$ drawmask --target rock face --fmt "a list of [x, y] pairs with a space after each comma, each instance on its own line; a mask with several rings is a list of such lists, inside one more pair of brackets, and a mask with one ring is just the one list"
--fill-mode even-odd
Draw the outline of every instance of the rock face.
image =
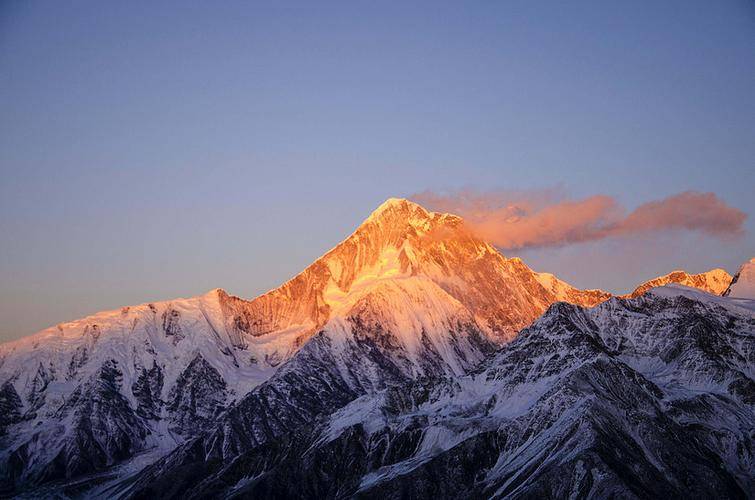
[[751, 258], [750, 261], [742, 265], [722, 295], [736, 298], [755, 299], [755, 258]]
[[227, 399], [226, 382], [217, 370], [199, 354], [198, 354], [181, 374], [169, 393], [166, 408], [170, 416], [172, 430], [178, 434], [192, 435], [212, 424], [217, 416], [223, 409]]
[[632, 298], [640, 296], [652, 288], [659, 287], [669, 284], [677, 284], [689, 287], [700, 289], [715, 295], [719, 295], [726, 290], [731, 282], [732, 278], [724, 269], [713, 269], [704, 273], [696, 274], [689, 274], [684, 271], [678, 270], [663, 276], [658, 277], [643, 283], [627, 296]]
[[[736, 303], [686, 288], [660, 288], [635, 299], [613, 299], [590, 310], [560, 302], [476, 370], [466, 374], [409, 377], [390, 356], [391, 348], [378, 340], [386, 333], [368, 329], [363, 337], [350, 336], [345, 351], [338, 333], [327, 329], [318, 334], [277, 373], [233, 407], [212, 430], [183, 445], [130, 480], [106, 492], [137, 498], [166, 497], [415, 498], [514, 498], [617, 497], [621, 498], [694, 497], [741, 498], [755, 494], [753, 442], [755, 390], [755, 302]], [[385, 385], [371, 382], [376, 370], [383, 370]]]
[[21, 420], [21, 411], [23, 408], [23, 404], [12, 383], [6, 382], [0, 388], [0, 435], [5, 434], [7, 428]]
[[[217, 289], [199, 297], [127, 307], [62, 324], [18, 341], [0, 345], [0, 496], [24, 493], [34, 496], [218, 496], [235, 494], [339, 497], [353, 495], [409, 495], [458, 490], [460, 496], [491, 491], [480, 474], [496, 465], [506, 445], [548, 429], [545, 406], [528, 431], [522, 422], [514, 429], [511, 414], [484, 413], [503, 404], [522, 405], [541, 390], [551, 390], [572, 365], [557, 364], [534, 385], [512, 390], [541, 357], [538, 335], [522, 348], [519, 338], [505, 348], [506, 358], [497, 352], [546, 311], [570, 311], [568, 318], [588, 317], [584, 310], [555, 302], [564, 301], [613, 314], [618, 303], [602, 290], [578, 290], [552, 275], [532, 271], [519, 258], [508, 259], [467, 231], [459, 216], [429, 212], [406, 200], [391, 199], [379, 207], [352, 235], [282, 286], [248, 302]], [[603, 362], [592, 371], [614, 373], [607, 385], [625, 383], [621, 377], [644, 377], [659, 385], [662, 377], [678, 377], [677, 364], [704, 357], [708, 378], [694, 379], [702, 392], [716, 395], [695, 405], [709, 412], [706, 422], [725, 407], [739, 424], [739, 434], [709, 434], [734, 464], [751, 414], [741, 404], [751, 404], [752, 374], [746, 366], [734, 373], [735, 353], [752, 357], [751, 340], [739, 312], [726, 319], [738, 333], [741, 342], [731, 351], [717, 345], [700, 354], [684, 341], [654, 352], [637, 368], [615, 353], [641, 343], [639, 335], [605, 348], [562, 339], [559, 363]], [[641, 326], [670, 337], [677, 331], [660, 307], [657, 321]], [[703, 301], [704, 312], [692, 322], [707, 333], [709, 304]], [[621, 317], [614, 327], [617, 331], [633, 325], [634, 316]], [[674, 364], [656, 367], [655, 357], [673, 356]], [[663, 415], [671, 415], [664, 396], [655, 401]], [[286, 490], [297, 481], [273, 479], [285, 477], [299, 478], [302, 490]], [[413, 477], [398, 490], [391, 478]], [[584, 475], [592, 474], [589, 461], [583, 461]], [[746, 487], [737, 476], [732, 491]], [[580, 393], [574, 380], [566, 394]], [[595, 469], [609, 474], [610, 461]], [[575, 401], [557, 407], [581, 408]], [[698, 472], [707, 475], [707, 457]], [[498, 433], [508, 426], [515, 437]], [[462, 455], [448, 455], [458, 445]], [[343, 472], [358, 464], [351, 477]], [[443, 482], [433, 475], [444, 470]], [[596, 429], [591, 442], [600, 443]], [[504, 370], [506, 382], [496, 382]]]
[[148, 428], [122, 393], [123, 373], [115, 361], [107, 361], [88, 380], [76, 388], [70, 396], [56, 409], [55, 413], [32, 428], [18, 446], [11, 450], [5, 469], [8, 478], [18, 483], [36, 483], [79, 476], [99, 469], [103, 469], [131, 456], [144, 447], [144, 441], [148, 433]]

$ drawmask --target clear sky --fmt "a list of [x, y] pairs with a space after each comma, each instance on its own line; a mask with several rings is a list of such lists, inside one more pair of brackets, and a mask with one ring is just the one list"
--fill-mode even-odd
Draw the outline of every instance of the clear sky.
[[628, 208], [686, 190], [712, 191], [730, 205], [749, 214], [743, 239], [727, 242], [691, 235], [581, 244], [521, 253], [535, 270], [551, 271], [578, 286], [624, 291], [643, 280], [679, 268], [697, 272], [720, 266], [732, 272], [755, 252], [755, 4], [746, 0], [614, 1], [386, 2], [98, 2], [4, 1], [0, 5], [0, 341], [15, 338], [67, 319], [124, 305], [199, 294], [217, 286], [247, 298], [280, 284], [349, 234], [383, 199], [433, 189], [540, 189], [558, 186], [577, 198], [598, 194], [613, 196]]

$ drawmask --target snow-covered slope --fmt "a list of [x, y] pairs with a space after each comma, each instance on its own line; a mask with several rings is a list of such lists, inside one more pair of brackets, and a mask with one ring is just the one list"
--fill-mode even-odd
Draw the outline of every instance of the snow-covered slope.
[[[348, 336], [349, 351], [341, 351], [338, 331], [325, 328], [279, 371], [230, 410], [213, 429], [144, 470], [135, 478], [99, 491], [103, 494], [142, 498], [152, 496], [194, 498], [214, 497], [373, 498], [609, 498], [751, 497], [755, 491], [753, 478], [755, 422], [755, 301], [717, 297], [691, 288], [672, 286], [655, 289], [636, 299], [612, 299], [591, 309], [558, 302], [513, 341], [468, 374], [416, 378], [397, 375], [379, 330], [365, 328], [365, 343]], [[382, 387], [364, 381], [377, 373], [389, 383]]]
[[732, 279], [729, 285], [723, 293], [724, 296], [755, 299], [755, 258], [751, 258], [750, 261], [742, 265], [736, 274]]
[[[34, 399], [36, 392], [40, 397], [54, 399], [56, 393], [65, 393], [69, 386], [92, 376], [106, 360], [114, 360], [124, 366], [123, 383], [129, 387], [134, 384], [141, 372], [139, 368], [151, 368], [155, 362], [160, 366], [165, 387], [171, 387], [186, 366], [197, 356], [201, 356], [221, 373], [239, 372], [238, 380], [233, 380], [235, 392], [244, 394], [255, 385], [269, 377], [271, 364], [264, 360], [275, 356], [290, 343], [297, 332], [293, 331], [272, 337], [259, 338], [257, 342], [240, 346], [227, 327], [229, 319], [223, 310], [228, 297], [222, 290], [214, 290], [200, 297], [139, 305], [96, 314], [79, 320], [61, 324], [20, 340], [0, 345], [0, 373], [5, 381], [10, 378], [24, 400]], [[43, 395], [39, 387], [41, 379], [49, 379]]]
[[227, 295], [218, 289], [203, 296], [135, 306], [98, 314], [51, 328], [29, 337], [0, 346], [0, 404], [12, 409], [14, 417], [0, 428], [0, 476], [6, 483], [31, 483], [75, 476], [107, 467], [144, 450], [168, 451], [208, 423], [230, 402], [246, 394], [275, 371], [273, 359], [290, 346], [298, 332], [293, 329], [240, 347], [226, 328], [228, 317], [223, 311]]
[[717, 268], [700, 274], [690, 274], [682, 270], [677, 270], [665, 275], [647, 281], [638, 286], [634, 291], [626, 296], [632, 298], [640, 296], [651, 288], [660, 287], [669, 284], [677, 284], [700, 289], [712, 294], [719, 295], [727, 288], [732, 278], [725, 270]]

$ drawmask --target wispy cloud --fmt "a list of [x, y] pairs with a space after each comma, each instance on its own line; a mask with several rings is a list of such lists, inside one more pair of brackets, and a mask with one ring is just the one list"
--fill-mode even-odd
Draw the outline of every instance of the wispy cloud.
[[412, 198], [432, 210], [454, 213], [464, 217], [468, 228], [502, 249], [518, 249], [561, 246], [613, 237], [642, 233], [680, 231], [696, 232], [721, 239], [733, 238], [743, 234], [743, 225], [747, 216], [744, 212], [728, 205], [713, 193], [687, 191], [662, 199], [644, 203], [628, 213], [612, 196], [596, 195], [581, 199], [571, 199], [559, 188], [544, 190], [482, 192], [471, 190], [438, 193], [429, 191], [416, 194]]

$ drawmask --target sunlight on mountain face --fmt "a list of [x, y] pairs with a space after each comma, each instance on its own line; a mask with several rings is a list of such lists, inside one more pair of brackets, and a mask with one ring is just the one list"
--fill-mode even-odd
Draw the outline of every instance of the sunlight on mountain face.
[[380, 281], [400, 278], [409, 276], [408, 266], [402, 265], [401, 254], [406, 255], [407, 246], [405, 242], [401, 249], [389, 246], [382, 249], [374, 265], [363, 270], [350, 284], [347, 291], [342, 290], [337, 286], [340, 269], [337, 262], [328, 262], [328, 268], [333, 279], [329, 281], [329, 285], [325, 290], [323, 296], [325, 303], [329, 305], [333, 314], [343, 310], [350, 303], [349, 298], [357, 295], [366, 288]]

